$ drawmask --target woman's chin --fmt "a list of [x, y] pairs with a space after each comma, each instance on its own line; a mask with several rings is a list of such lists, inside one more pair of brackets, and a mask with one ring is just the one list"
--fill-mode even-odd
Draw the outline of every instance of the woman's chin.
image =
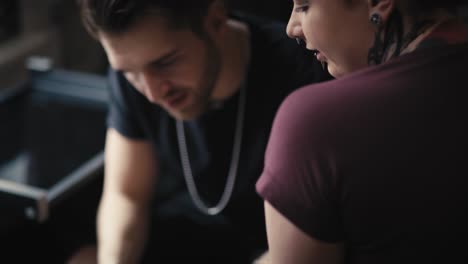
[[335, 78], [339, 78], [344, 76], [350, 72], [342, 71], [344, 70], [340, 67], [337, 67], [335, 64], [331, 63], [327, 63], [327, 69], [330, 75], [334, 77]]
[[342, 76], [342, 73], [337, 69], [338, 68], [333, 66], [335, 65], [327, 63], [326, 65], [327, 69], [331, 76], [335, 77], [333, 78], [338, 78]]

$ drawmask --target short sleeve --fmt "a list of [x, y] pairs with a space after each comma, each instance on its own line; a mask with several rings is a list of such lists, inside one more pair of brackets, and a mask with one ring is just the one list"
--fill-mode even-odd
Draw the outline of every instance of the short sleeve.
[[312, 237], [330, 243], [339, 242], [342, 238], [341, 223], [339, 211], [335, 154], [328, 133], [328, 128], [322, 125], [326, 121], [320, 111], [320, 102], [314, 102], [308, 99], [312, 96], [309, 91], [315, 87], [311, 86], [299, 90], [293, 93], [284, 101], [276, 115], [266, 152], [264, 170], [256, 185], [257, 192], [277, 210], [300, 229]]
[[138, 122], [139, 116], [137, 108], [135, 107], [136, 93], [122, 75], [112, 70], [109, 71], [110, 91], [109, 90], [110, 98], [110, 102], [107, 120], [107, 124], [108, 128], [113, 128], [123, 135], [130, 138], [141, 139], [145, 137], [142, 129]]

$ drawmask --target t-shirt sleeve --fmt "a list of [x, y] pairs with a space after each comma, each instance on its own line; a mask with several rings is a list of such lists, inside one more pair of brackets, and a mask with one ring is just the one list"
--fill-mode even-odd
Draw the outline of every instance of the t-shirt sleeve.
[[127, 137], [135, 139], [141, 139], [145, 138], [142, 127], [140, 126], [138, 121], [139, 117], [136, 106], [135, 101], [137, 99], [135, 96], [136, 91], [133, 91], [129, 84], [122, 75], [110, 69], [109, 73], [110, 89], [109, 93], [110, 97], [110, 101], [107, 119], [107, 127], [116, 129], [118, 132]]
[[338, 209], [338, 202], [336, 170], [336, 162], [333, 149], [327, 138], [327, 128], [321, 127], [322, 122], [326, 120], [315, 114], [315, 108], [320, 108], [319, 102], [314, 107], [314, 102], [308, 101], [307, 87], [294, 92], [284, 101], [276, 115], [266, 152], [264, 170], [256, 185], [257, 192], [277, 210], [300, 229], [312, 237], [327, 242], [339, 242], [342, 238], [342, 231]]

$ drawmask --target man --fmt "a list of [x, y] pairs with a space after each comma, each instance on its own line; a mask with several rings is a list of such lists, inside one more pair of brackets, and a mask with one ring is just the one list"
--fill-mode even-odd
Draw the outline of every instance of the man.
[[[294, 89], [302, 85], [327, 78], [313, 57], [285, 36], [283, 25], [241, 15], [228, 15], [222, 0], [176, 0], [144, 1], [79, 0], [84, 23], [90, 32], [103, 46], [112, 68], [110, 72], [111, 94], [105, 155], [105, 182], [98, 215], [98, 263], [137, 263], [142, 259], [147, 262], [178, 263], [184, 258], [205, 263], [246, 263], [265, 250], [266, 246], [262, 200], [256, 195], [254, 185], [263, 168], [263, 156], [274, 114], [282, 100]], [[157, 195], [157, 207], [152, 202], [155, 189], [166, 191], [157, 182], [172, 186], [169, 196]], [[77, 254], [73, 261], [95, 255], [93, 248], [88, 247]], [[177, 184], [184, 176], [187, 184]]]

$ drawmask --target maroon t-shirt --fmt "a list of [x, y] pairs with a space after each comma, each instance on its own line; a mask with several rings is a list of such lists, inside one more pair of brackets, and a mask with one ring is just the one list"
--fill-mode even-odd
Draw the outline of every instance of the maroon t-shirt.
[[456, 40], [438, 32], [417, 50], [376, 67], [371, 67], [336, 80], [306, 87], [295, 92], [284, 101], [276, 117], [266, 154], [264, 171], [257, 184], [258, 193], [288, 219], [307, 234], [317, 239], [328, 242], [345, 242], [347, 263], [468, 263], [468, 96], [468, 34], [457, 29]]

